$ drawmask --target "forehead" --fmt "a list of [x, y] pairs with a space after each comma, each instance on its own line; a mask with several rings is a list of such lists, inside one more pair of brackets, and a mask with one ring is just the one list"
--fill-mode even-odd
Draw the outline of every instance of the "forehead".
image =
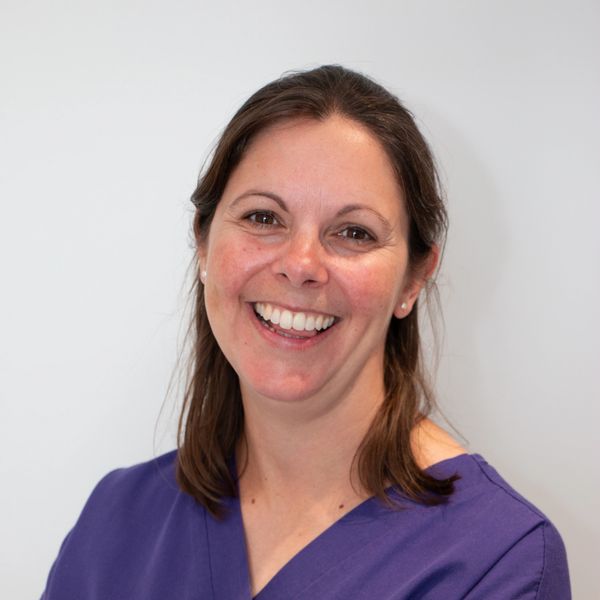
[[381, 143], [366, 127], [352, 120], [335, 115], [321, 121], [312, 119], [296, 119], [277, 123], [260, 132], [252, 141], [239, 164], [230, 177], [223, 198], [228, 198], [233, 193], [244, 193], [242, 188], [259, 186], [291, 200], [306, 201], [317, 199], [337, 205], [341, 203], [376, 203], [400, 213], [404, 212], [403, 194], [391, 162]]

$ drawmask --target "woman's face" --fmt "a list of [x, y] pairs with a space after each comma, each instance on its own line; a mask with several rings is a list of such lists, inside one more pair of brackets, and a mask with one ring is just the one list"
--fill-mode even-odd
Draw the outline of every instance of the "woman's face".
[[199, 249], [200, 267], [206, 270], [205, 299], [209, 322], [220, 347], [239, 376], [243, 396], [258, 395], [280, 401], [296, 402], [323, 394], [335, 399], [360, 390], [373, 394], [383, 389], [383, 362], [386, 333], [393, 314], [401, 318], [408, 314], [421, 286], [408, 273], [408, 222], [402, 194], [386, 154], [377, 139], [362, 125], [335, 115], [323, 121], [301, 119], [278, 124], [258, 134], [231, 176], [216, 211], [207, 239]]

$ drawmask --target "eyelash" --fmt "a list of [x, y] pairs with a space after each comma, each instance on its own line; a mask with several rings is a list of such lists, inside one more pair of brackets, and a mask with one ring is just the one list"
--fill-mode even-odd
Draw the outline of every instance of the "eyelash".
[[[267, 228], [275, 226], [278, 222], [277, 218], [272, 212], [268, 211], [255, 211], [244, 216], [244, 219], [250, 222], [254, 226], [260, 228]], [[267, 217], [273, 221], [269, 223], [263, 223], [257, 219]]]
[[[362, 227], [349, 225], [335, 233], [338, 238], [349, 241], [358, 245], [372, 243], [376, 241], [376, 237]], [[249, 222], [255, 227], [261, 229], [272, 228], [280, 224], [275, 214], [267, 210], [254, 211], [245, 215], [243, 219]], [[353, 232], [364, 237], [351, 237], [351, 235], [344, 235], [345, 232]], [[272, 222], [260, 222], [260, 219], [270, 220]]]
[[[348, 226], [343, 229], [337, 234], [339, 237], [344, 238], [358, 244], [363, 244], [372, 242], [376, 241], [375, 237], [370, 233], [362, 227], [354, 226]], [[343, 235], [344, 232], [354, 232], [364, 236], [366, 236], [361, 238], [352, 237], [348, 235]]]

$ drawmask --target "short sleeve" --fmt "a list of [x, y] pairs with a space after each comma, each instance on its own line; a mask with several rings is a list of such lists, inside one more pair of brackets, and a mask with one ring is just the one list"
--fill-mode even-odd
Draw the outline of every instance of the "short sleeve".
[[569, 600], [571, 596], [570, 584], [567, 559], [565, 547], [560, 535], [551, 523], [546, 523], [544, 530], [545, 558], [543, 571], [537, 595], [535, 600]]
[[[114, 471], [104, 476], [95, 486], [85, 505], [74, 527], [68, 532], [61, 545], [57, 556], [51, 568], [47, 579], [46, 586], [40, 600], [50, 600], [61, 597], [77, 597], [76, 589], [72, 581], [77, 578], [72, 576], [80, 570], [74, 557], [85, 551], [84, 544], [74, 539], [78, 537], [81, 530], [85, 530], [89, 527], [87, 523], [95, 512], [94, 506], [96, 502], [96, 498], [102, 495], [105, 487], [110, 486], [110, 479], [119, 471]], [[94, 536], [85, 536], [89, 539]]]
[[568, 568], [565, 548], [559, 533], [549, 521], [544, 521], [524, 536], [502, 556], [474, 587], [466, 597], [469, 600], [505, 600], [510, 599], [531, 600], [571, 600], [571, 595]]
[[60, 557], [66, 544], [67, 545], [72, 529], [65, 537], [60, 547], [57, 557], [54, 562], [51, 568], [47, 578], [46, 587], [40, 599], [41, 600], [49, 600], [48, 590], [51, 580], [52, 582], [53, 575]]
[[185, 494], [177, 487], [174, 472], [175, 453], [171, 452], [148, 462], [110, 472], [98, 483], [87, 501], [77, 522], [64, 541], [50, 572], [42, 600], [162, 600], [166, 598], [189, 599], [198, 598], [198, 590], [210, 589], [209, 559], [205, 539], [205, 514], [192, 497]]

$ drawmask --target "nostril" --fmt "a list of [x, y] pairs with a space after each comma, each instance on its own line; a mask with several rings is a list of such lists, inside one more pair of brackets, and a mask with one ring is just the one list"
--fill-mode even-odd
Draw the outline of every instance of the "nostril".
[[328, 280], [328, 272], [324, 265], [319, 261], [291, 261], [289, 256], [274, 265], [274, 269], [276, 274], [283, 277], [292, 285], [296, 287], [321, 285]]

